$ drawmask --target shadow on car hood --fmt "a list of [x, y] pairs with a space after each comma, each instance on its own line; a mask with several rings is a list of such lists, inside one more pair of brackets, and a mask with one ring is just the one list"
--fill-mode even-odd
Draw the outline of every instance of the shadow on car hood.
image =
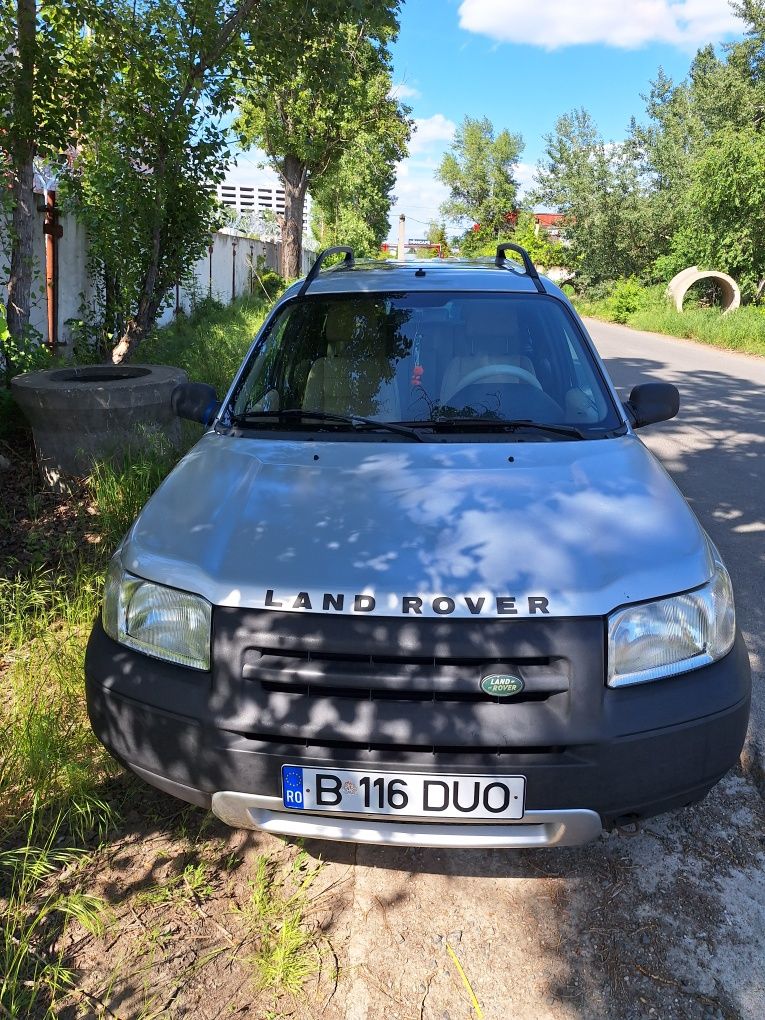
[[671, 479], [638, 439], [631, 435], [607, 440], [512, 443], [426, 443], [266, 439], [207, 434], [177, 466], [146, 505], [123, 543], [123, 566], [140, 576], [204, 595], [212, 604], [309, 612], [439, 616], [602, 616], [620, 604], [671, 594], [703, 583], [712, 573], [704, 533]]

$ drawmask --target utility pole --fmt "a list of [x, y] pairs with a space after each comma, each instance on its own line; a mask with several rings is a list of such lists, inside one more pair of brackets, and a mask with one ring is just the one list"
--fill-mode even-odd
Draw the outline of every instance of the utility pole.
[[404, 260], [406, 241], [406, 218], [404, 214], [400, 214], [399, 221], [397, 258], [400, 262]]

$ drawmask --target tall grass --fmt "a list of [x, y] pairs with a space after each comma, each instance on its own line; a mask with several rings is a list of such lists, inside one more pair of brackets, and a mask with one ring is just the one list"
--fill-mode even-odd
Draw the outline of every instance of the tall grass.
[[694, 340], [714, 346], [765, 356], [765, 309], [747, 305], [725, 315], [717, 308], [704, 307], [694, 304], [692, 294], [687, 298], [684, 311], [680, 313], [666, 297], [662, 286], [634, 289], [632, 304], [625, 307], [624, 286], [617, 285], [607, 297], [589, 301], [586, 296], [576, 299], [576, 306], [580, 314], [617, 322], [623, 322], [633, 328]]
[[178, 318], [173, 324], [158, 330], [143, 343], [138, 355], [139, 359], [146, 362], [172, 364], [184, 369], [192, 380], [213, 385], [221, 398], [228, 388], [252, 340], [263, 322], [272, 303], [265, 295], [240, 299], [227, 307], [209, 299], [202, 302], [191, 316]]

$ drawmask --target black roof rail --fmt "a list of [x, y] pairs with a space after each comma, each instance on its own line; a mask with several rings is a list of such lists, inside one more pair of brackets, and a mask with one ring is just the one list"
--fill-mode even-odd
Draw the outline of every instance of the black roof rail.
[[323, 250], [317, 257], [314, 263], [306, 277], [298, 293], [298, 297], [303, 296], [306, 292], [311, 284], [318, 275], [325, 260], [329, 257], [336, 254], [345, 253], [345, 258], [343, 264], [344, 268], [349, 268], [353, 267], [355, 260], [352, 248], [345, 246], [334, 246]]
[[511, 266], [508, 265], [504, 253], [509, 250], [520, 254], [522, 259], [526, 275], [533, 281], [537, 291], [542, 294], [546, 293], [538, 272], [526, 249], [512, 242], [499, 244], [496, 251], [495, 265], [500, 268], [504, 268], [514, 272]]

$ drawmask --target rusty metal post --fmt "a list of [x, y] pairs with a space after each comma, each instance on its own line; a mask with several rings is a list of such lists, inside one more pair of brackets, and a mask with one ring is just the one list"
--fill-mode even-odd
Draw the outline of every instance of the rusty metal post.
[[232, 244], [232, 292], [231, 301], [233, 302], [236, 298], [236, 260], [237, 244], [235, 240]]
[[58, 342], [58, 275], [57, 242], [63, 235], [63, 228], [57, 222], [59, 213], [56, 204], [56, 192], [49, 189], [46, 193], [43, 229], [45, 237], [46, 287], [47, 305], [47, 328], [48, 334], [47, 345], [54, 350]]
[[208, 247], [209, 262], [208, 271], [208, 297], [212, 299], [212, 287], [213, 271], [212, 267], [214, 246], [214, 242], [211, 242]]

